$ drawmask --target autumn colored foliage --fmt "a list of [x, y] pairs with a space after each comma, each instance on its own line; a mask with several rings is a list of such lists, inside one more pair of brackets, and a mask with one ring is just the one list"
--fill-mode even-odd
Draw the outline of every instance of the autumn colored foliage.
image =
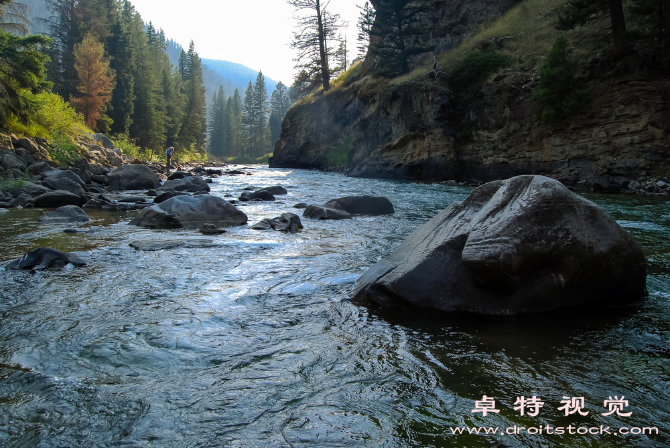
[[75, 109], [84, 115], [87, 126], [96, 130], [98, 120], [104, 107], [111, 101], [115, 76], [110, 67], [110, 60], [104, 56], [104, 45], [88, 32], [81, 42], [74, 47], [75, 67], [79, 80], [77, 90], [80, 96], [70, 98], [70, 102]]

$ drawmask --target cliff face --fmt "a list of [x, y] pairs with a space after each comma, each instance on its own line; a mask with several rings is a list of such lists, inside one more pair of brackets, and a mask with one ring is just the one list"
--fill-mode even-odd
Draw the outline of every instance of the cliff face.
[[[530, 97], [539, 84], [539, 59], [502, 70], [483, 87], [481, 97], [457, 105], [449, 93], [447, 79], [436, 81], [426, 75], [422, 79], [397, 85], [376, 78], [364, 78], [348, 87], [335, 90], [291, 109], [284, 120], [280, 139], [276, 144], [271, 166], [327, 169], [342, 168], [351, 176], [429, 180], [487, 181], [522, 174], [542, 174], [558, 179], [568, 185], [592, 184], [598, 176], [636, 180], [648, 176], [668, 177], [670, 170], [670, 81], [649, 69], [650, 63], [636, 53], [623, 61], [594, 59], [582, 67], [581, 78], [587, 82], [589, 94], [588, 103], [583, 111], [565, 120], [551, 124], [541, 123], [539, 110]], [[447, 41], [452, 37], [437, 24], [434, 37]], [[464, 1], [460, 5], [472, 9], [488, 2]], [[450, 22], [436, 14], [438, 24], [445, 23], [444, 28], [455, 29]], [[434, 1], [446, 8], [458, 4]]]

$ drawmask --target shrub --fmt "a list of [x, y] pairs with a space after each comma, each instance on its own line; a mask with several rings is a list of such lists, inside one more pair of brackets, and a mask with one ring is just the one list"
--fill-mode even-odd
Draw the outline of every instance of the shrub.
[[62, 165], [67, 165], [71, 164], [76, 160], [80, 158], [79, 149], [69, 136], [60, 134], [59, 132], [55, 132], [51, 137], [52, 148], [48, 149], [50, 158]]
[[458, 96], [465, 94], [476, 96], [480, 93], [484, 83], [491, 74], [496, 72], [501, 68], [511, 65], [514, 59], [510, 56], [499, 53], [495, 48], [489, 48], [484, 50], [472, 51], [452, 70], [449, 76], [450, 85], [454, 93]]
[[327, 155], [328, 166], [336, 166], [345, 167], [349, 165], [349, 154], [351, 147], [351, 138], [346, 138], [340, 146], [330, 150]]
[[82, 115], [78, 113], [65, 102], [61, 96], [48, 92], [34, 94], [24, 89], [20, 94], [24, 102], [29, 105], [26, 117], [21, 118], [9, 113], [7, 125], [9, 131], [22, 135], [43, 137], [52, 140], [54, 136], [75, 138], [83, 133], [92, 133], [84, 124]]
[[586, 93], [584, 83], [575, 79], [578, 67], [578, 62], [570, 58], [571, 51], [568, 47], [568, 40], [559, 36], [548, 55], [546, 63], [540, 68], [540, 87], [533, 95], [533, 99], [539, 103], [542, 109], [542, 118], [546, 120], [552, 120], [566, 117], [582, 108], [586, 101]]

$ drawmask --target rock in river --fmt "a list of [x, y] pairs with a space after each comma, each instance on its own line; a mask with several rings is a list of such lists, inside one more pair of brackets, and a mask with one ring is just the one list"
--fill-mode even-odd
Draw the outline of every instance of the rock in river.
[[136, 165], [132, 164], [118, 167], [108, 174], [108, 177], [110, 189], [117, 190], [131, 190], [154, 189], [160, 187], [160, 182], [158, 177], [151, 168], [146, 165]]
[[63, 206], [42, 216], [39, 220], [42, 223], [51, 224], [55, 224], [79, 222], [87, 222], [91, 220], [83, 209], [75, 205], [66, 205], [68, 206]]
[[494, 315], [510, 315], [529, 312], [538, 312], [590, 303], [617, 303], [646, 295], [646, 261], [640, 245], [603, 210], [593, 203], [571, 192], [557, 181], [541, 176], [519, 176], [508, 180], [491, 182], [474, 190], [463, 203], [455, 203], [413, 232], [388, 258], [377, 263], [357, 281], [354, 300], [359, 303], [373, 302], [382, 306], [399, 306], [412, 305], [420, 308], [447, 311], [461, 311]]
[[296, 214], [290, 213], [284, 213], [280, 216], [272, 219], [267, 218], [252, 226], [250, 228], [254, 230], [268, 230], [273, 229], [279, 231], [287, 231], [291, 232], [299, 230], [303, 228], [300, 219]]
[[320, 220], [331, 219], [335, 220], [342, 219], [348, 219], [353, 218], [351, 214], [345, 211], [338, 208], [334, 208], [323, 205], [309, 205], [303, 213], [303, 217]]
[[55, 191], [51, 191], [40, 195], [35, 198], [34, 205], [36, 207], [42, 207], [47, 208], [54, 207], [59, 207], [67, 205], [76, 205], [80, 206], [84, 205], [87, 201], [86, 197], [76, 195], [68, 191], [62, 190], [57, 190]]
[[324, 205], [331, 208], [338, 208], [351, 214], [370, 215], [394, 214], [394, 208], [391, 202], [386, 197], [375, 197], [367, 195], [363, 196], [353, 196], [334, 199], [327, 202]]
[[191, 176], [172, 180], [167, 180], [159, 190], [159, 191], [166, 190], [170, 190], [186, 192], [209, 192], [210, 188], [205, 181], [201, 177], [197, 176]]
[[32, 251], [26, 254], [21, 258], [10, 263], [6, 267], [7, 270], [11, 270], [32, 269], [36, 270], [52, 268], [58, 269], [70, 264], [77, 267], [85, 266], [87, 264], [75, 254], [62, 252], [52, 248], [44, 247]]
[[243, 225], [247, 223], [247, 215], [221, 198], [205, 194], [193, 196], [177, 196], [159, 204], [153, 205], [142, 210], [129, 224], [152, 228], [166, 228], [199, 227], [205, 224], [212, 224], [218, 226], [232, 226]]
[[242, 192], [239, 198], [240, 201], [275, 201], [274, 195], [265, 189], [261, 189], [253, 192], [245, 191]]
[[213, 241], [206, 239], [160, 239], [158, 240], [147, 240], [130, 242], [129, 246], [130, 246], [137, 250], [144, 251], [155, 251], [171, 249], [180, 247], [195, 248], [204, 248], [213, 246]]

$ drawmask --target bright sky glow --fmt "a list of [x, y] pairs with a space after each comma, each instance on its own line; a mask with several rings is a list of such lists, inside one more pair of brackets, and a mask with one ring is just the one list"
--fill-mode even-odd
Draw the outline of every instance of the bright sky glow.
[[[293, 17], [295, 13], [294, 8], [287, 4], [285, 0], [190, 0], [186, 2], [182, 0], [131, 0], [145, 22], [151, 21], [155, 28], [163, 28], [167, 37], [176, 41], [186, 48], [193, 39], [196, 50], [202, 58], [225, 60], [240, 63], [256, 70], [262, 70], [265, 75], [277, 81], [281, 81], [288, 85], [293, 82], [295, 53], [290, 47], [295, 21]], [[349, 22], [348, 28], [341, 31], [347, 35], [348, 47], [351, 59], [357, 56], [356, 41], [357, 33], [356, 24], [360, 10], [355, 6], [364, 4], [365, 0], [331, 0], [329, 7], [331, 12], [340, 14], [342, 19]]]

